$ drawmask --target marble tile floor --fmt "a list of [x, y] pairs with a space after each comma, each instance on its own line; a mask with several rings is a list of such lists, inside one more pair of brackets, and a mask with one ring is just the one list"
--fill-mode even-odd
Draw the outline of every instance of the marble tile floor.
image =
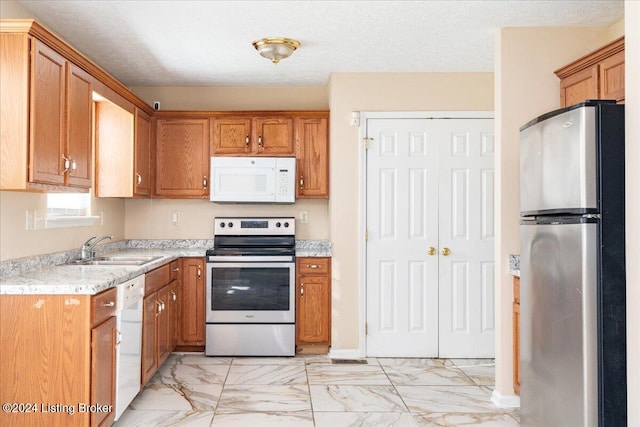
[[219, 358], [190, 353], [173, 353], [114, 425], [118, 427], [163, 427], [168, 426], [201, 427], [346, 427], [355, 426], [372, 427], [465, 426], [518, 427], [519, 411], [496, 408], [490, 400], [494, 381], [494, 365], [491, 359], [425, 359], [369, 358], [366, 364], [335, 364], [326, 356], [297, 356], [293, 358]]

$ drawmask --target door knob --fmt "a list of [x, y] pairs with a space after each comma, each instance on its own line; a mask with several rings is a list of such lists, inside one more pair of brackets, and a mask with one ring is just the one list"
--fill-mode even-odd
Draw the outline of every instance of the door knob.
[[432, 247], [429, 247], [427, 250], [427, 254], [431, 256], [435, 255], [436, 253], [436, 248]]
[[441, 254], [444, 256], [448, 256], [451, 252], [449, 248], [445, 247], [441, 250]]

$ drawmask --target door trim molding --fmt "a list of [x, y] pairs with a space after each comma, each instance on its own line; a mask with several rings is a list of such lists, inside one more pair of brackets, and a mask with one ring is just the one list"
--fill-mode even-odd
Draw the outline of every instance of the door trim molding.
[[353, 113], [359, 113], [360, 119], [359, 133], [357, 142], [359, 149], [358, 161], [359, 175], [358, 189], [359, 193], [359, 204], [358, 213], [359, 219], [358, 242], [359, 299], [358, 304], [360, 316], [359, 327], [359, 345], [357, 351], [364, 358], [367, 354], [367, 340], [365, 328], [367, 320], [366, 304], [367, 288], [367, 278], [366, 273], [367, 269], [366, 248], [367, 213], [366, 209], [367, 179], [367, 159], [364, 141], [367, 136], [367, 119], [495, 119], [495, 111], [392, 111], [380, 112], [362, 111]]

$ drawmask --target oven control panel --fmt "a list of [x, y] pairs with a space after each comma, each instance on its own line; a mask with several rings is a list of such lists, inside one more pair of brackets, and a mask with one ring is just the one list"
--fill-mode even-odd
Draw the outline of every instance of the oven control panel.
[[295, 235], [295, 217], [269, 217], [267, 218], [231, 217], [214, 218], [214, 235]]

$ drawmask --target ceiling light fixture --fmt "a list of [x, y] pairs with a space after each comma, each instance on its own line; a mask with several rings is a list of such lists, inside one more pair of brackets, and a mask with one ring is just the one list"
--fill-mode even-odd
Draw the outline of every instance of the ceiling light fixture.
[[292, 39], [284, 38], [263, 38], [253, 42], [252, 44], [259, 53], [262, 56], [270, 60], [276, 65], [280, 60], [288, 57], [300, 46], [300, 42]]

